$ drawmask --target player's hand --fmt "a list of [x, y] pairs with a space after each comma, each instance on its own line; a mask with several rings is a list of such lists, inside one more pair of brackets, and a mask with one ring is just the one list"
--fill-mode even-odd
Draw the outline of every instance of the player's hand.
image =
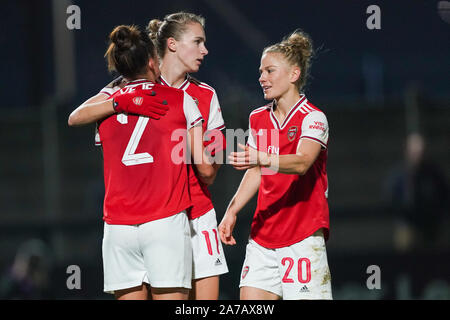
[[145, 116], [158, 120], [159, 119], [166, 114], [169, 109], [169, 107], [166, 100], [165, 100], [159, 95], [158, 95], [156, 90], [141, 90], [137, 89], [135, 91], [118, 95], [113, 98], [114, 108], [116, 112], [121, 113], [121, 112]]
[[261, 152], [249, 146], [245, 146], [241, 144], [238, 144], [238, 147], [244, 151], [238, 152], [231, 152], [228, 158], [230, 163], [235, 169], [240, 170], [246, 170], [258, 166], [269, 166], [270, 164], [267, 153]]
[[235, 245], [236, 241], [232, 234], [236, 221], [236, 215], [228, 212], [226, 212], [221, 222], [218, 227], [219, 235], [222, 242], [227, 245]]
[[206, 152], [208, 156], [214, 157], [216, 154], [226, 149], [226, 144], [225, 137], [221, 131], [217, 129], [213, 129], [211, 130], [207, 130], [204, 135], [205, 140], [203, 144]]

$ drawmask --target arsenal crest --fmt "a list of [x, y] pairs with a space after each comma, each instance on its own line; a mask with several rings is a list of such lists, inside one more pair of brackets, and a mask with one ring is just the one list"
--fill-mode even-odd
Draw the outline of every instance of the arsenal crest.
[[292, 142], [295, 138], [297, 134], [298, 129], [297, 126], [293, 126], [291, 127], [290, 127], [287, 133], [288, 140]]
[[247, 274], [249, 270], [249, 266], [245, 266], [242, 273], [242, 279], [244, 279]]
[[142, 97], [137, 96], [132, 99], [132, 100], [135, 105], [140, 106], [143, 102], [143, 97]]

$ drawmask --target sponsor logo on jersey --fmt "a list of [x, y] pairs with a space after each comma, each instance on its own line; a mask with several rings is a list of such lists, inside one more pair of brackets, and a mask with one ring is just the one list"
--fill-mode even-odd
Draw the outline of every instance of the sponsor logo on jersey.
[[249, 266], [245, 266], [242, 273], [242, 279], [244, 279], [248, 273], [249, 269]]
[[192, 97], [197, 106], [199, 105], [199, 101], [196, 97]]
[[267, 153], [271, 154], [275, 154], [278, 155], [279, 153], [279, 147], [278, 147], [271, 145], [269, 147], [268, 145]]
[[291, 126], [288, 131], [287, 134], [288, 139], [289, 141], [293, 141], [295, 138], [297, 134], [298, 130], [297, 126]]
[[310, 129], [315, 129], [325, 131], [325, 124], [322, 122], [318, 121], [314, 121], [314, 124], [310, 125], [309, 128]]
[[144, 99], [142, 98], [144, 97], [137, 96], [132, 99], [132, 100], [134, 104], [138, 106], [142, 105]]

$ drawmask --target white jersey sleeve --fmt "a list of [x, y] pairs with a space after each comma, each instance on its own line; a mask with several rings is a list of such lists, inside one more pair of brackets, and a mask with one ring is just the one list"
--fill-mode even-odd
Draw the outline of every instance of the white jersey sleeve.
[[303, 120], [301, 130], [302, 131], [300, 139], [309, 139], [321, 143], [322, 147], [327, 148], [329, 133], [328, 121], [324, 113], [320, 111], [313, 111], [306, 116]]
[[257, 149], [256, 142], [256, 140], [254, 136], [254, 133], [251, 127], [251, 122], [249, 118], [249, 131], [248, 129], [249, 134], [247, 142], [247, 145], [255, 149]]
[[[104, 94], [108, 96], [108, 98], [110, 97], [116, 92], [121, 89], [121, 84], [126, 82], [125, 81], [122, 76], [120, 76], [112, 81], [99, 91], [99, 94]], [[96, 125], [94, 141], [95, 146], [102, 146], [101, 139], [98, 131], [98, 127]]]
[[207, 128], [209, 130], [217, 129], [221, 130], [225, 128], [225, 125], [220, 106], [219, 102], [218, 97], [215, 91], [214, 92], [211, 101], [208, 121]]
[[106, 95], [109, 97], [110, 97], [116, 92], [121, 89], [121, 84], [123, 84], [126, 82], [121, 76], [117, 78], [116, 78], [102, 89], [98, 92]]
[[204, 120], [196, 104], [192, 98], [185, 91], [184, 93], [183, 108], [186, 119], [187, 125], [187, 130], [197, 125], [202, 123]]

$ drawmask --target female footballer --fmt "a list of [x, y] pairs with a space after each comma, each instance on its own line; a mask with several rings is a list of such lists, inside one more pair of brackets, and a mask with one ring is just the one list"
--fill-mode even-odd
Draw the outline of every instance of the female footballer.
[[252, 222], [250, 238], [246, 248], [246, 255], [242, 270], [240, 284], [240, 299], [332, 299], [331, 282], [325, 246], [329, 231], [329, 213], [327, 200], [328, 186], [326, 168], [328, 141], [328, 124], [325, 114], [315, 106], [301, 93], [306, 81], [313, 51], [310, 37], [299, 29], [280, 42], [265, 48], [261, 60], [259, 81], [265, 97], [270, 103], [251, 112], [249, 119], [250, 133], [247, 146], [240, 146], [244, 151], [231, 153], [229, 157], [230, 162], [235, 168], [246, 172], [236, 193], [232, 199], [219, 226], [220, 239], [227, 245], [234, 245], [236, 241], [232, 235], [238, 213], [258, 191], [257, 207]]
[[213, 167], [203, 160], [202, 123], [203, 119], [193, 99], [181, 90], [165, 87], [155, 82], [159, 75], [159, 62], [154, 44], [146, 33], [133, 26], [118, 26], [110, 33], [110, 42], [106, 55], [109, 69], [116, 71], [129, 81], [124, 87], [111, 95], [115, 110], [123, 110], [125, 106], [140, 107], [147, 98], [162, 95], [169, 108], [160, 120], [121, 112], [98, 121], [97, 143], [102, 146], [104, 165], [105, 195], [104, 202], [104, 233], [102, 249], [104, 273], [104, 290], [115, 294], [117, 299], [147, 299], [150, 291], [152, 299], [187, 299], [191, 287], [192, 269], [192, 253], [189, 224], [186, 211], [192, 204], [188, 191], [188, 171], [185, 163], [175, 164], [172, 152], [181, 142], [172, 140], [172, 133], [176, 130], [188, 132], [187, 140], [199, 174], [206, 182], [214, 176]]

